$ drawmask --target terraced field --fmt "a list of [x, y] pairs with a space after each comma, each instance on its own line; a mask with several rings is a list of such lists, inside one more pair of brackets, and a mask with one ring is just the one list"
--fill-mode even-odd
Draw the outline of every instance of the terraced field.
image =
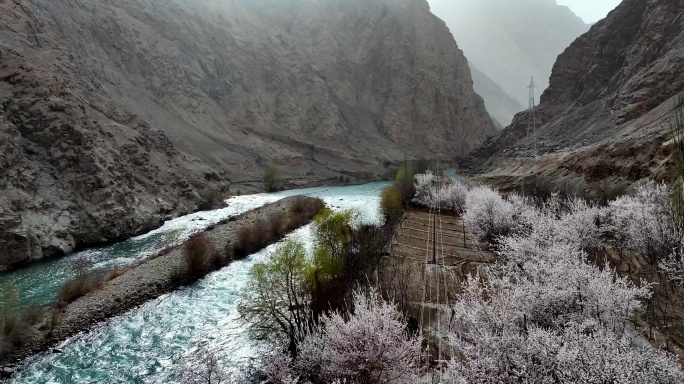
[[405, 218], [393, 241], [389, 259], [385, 266], [384, 276], [390, 290], [398, 294], [394, 299], [401, 308], [420, 325], [431, 352], [428, 357], [430, 364], [438, 364], [448, 358], [452, 352], [444, 343], [446, 331], [450, 325], [450, 304], [458, 297], [463, 283], [469, 275], [475, 275], [479, 267], [497, 260], [496, 254], [487, 249], [486, 245], [477, 241], [464, 225], [460, 217], [449, 214], [433, 214], [427, 211], [410, 211]]
[[424, 264], [433, 264], [447, 268], [453, 271], [458, 271], [461, 276], [466, 273], [475, 272], [479, 265], [496, 261], [496, 255], [487, 250], [486, 245], [477, 241], [474, 237], [465, 227], [461, 218], [450, 214], [443, 214], [435, 215], [425, 211], [411, 211], [402, 224], [392, 246], [391, 257], [406, 261]]

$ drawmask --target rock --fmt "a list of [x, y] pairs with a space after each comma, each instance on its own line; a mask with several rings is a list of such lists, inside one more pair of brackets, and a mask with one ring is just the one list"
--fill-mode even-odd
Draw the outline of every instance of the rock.
[[0, 377], [5, 378], [11, 378], [14, 373], [14, 368], [8, 367], [2, 367], [4, 368], [0, 369]]
[[61, 349], [55, 348], [52, 351], [52, 353], [59, 354], [63, 353], [63, 351]]
[[[541, 123], [536, 130], [536, 141], [545, 143], [555, 150], [537, 161], [550, 176], [559, 170], [572, 172], [573, 177], [590, 182], [597, 182], [609, 176], [630, 183], [645, 178], [663, 178], [667, 176], [667, 167], [660, 166], [668, 158], [663, 146], [669, 138], [671, 127], [665, 122], [670, 119], [677, 95], [684, 90], [684, 4], [665, 0], [624, 0], [607, 18], [598, 22], [586, 33], [574, 41], [558, 58], [552, 72], [548, 89], [542, 94], [540, 105], [535, 111]], [[524, 112], [517, 115], [512, 124], [497, 137], [472, 153], [476, 163], [488, 159], [494, 166], [479, 169], [485, 171], [503, 168], [506, 161], [512, 157], [502, 151], [511, 148], [522, 148], [529, 151], [533, 146], [533, 139], [526, 134], [531, 114]], [[498, 174], [505, 179], [507, 170]]]

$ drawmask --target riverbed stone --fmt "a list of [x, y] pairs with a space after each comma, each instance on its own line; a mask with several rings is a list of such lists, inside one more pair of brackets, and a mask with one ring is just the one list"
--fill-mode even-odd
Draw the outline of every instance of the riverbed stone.
[[11, 378], [14, 373], [14, 368], [8, 367], [3, 367], [0, 371], [0, 377], [5, 378]]

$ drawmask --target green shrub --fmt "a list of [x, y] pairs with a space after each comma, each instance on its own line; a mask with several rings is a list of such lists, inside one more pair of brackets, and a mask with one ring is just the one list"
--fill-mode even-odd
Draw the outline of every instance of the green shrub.
[[408, 161], [405, 161], [403, 165], [399, 170], [396, 175], [394, 184], [401, 197], [401, 202], [403, 206], [407, 206], [415, 194], [414, 176], [415, 174], [412, 164]]
[[257, 263], [252, 267], [247, 285], [243, 290], [244, 300], [242, 300], [237, 310], [248, 323], [250, 330], [258, 339], [281, 340], [288, 341], [293, 353], [297, 341], [309, 331], [310, 324], [309, 305], [310, 287], [307, 283], [306, 274], [310, 268], [308, 264], [305, 249], [302, 244], [292, 241], [287, 241], [274, 252], [269, 255], [267, 262]]
[[392, 226], [396, 225], [400, 221], [403, 214], [402, 194], [401, 193], [397, 186], [391, 186], [386, 188], [381, 192], [380, 209], [387, 225]]
[[275, 192], [280, 190], [283, 188], [282, 181], [279, 170], [275, 168], [269, 168], [265, 173], [263, 177], [264, 189], [268, 192]]
[[342, 275], [345, 258], [349, 252], [353, 231], [353, 226], [356, 216], [353, 211], [335, 212], [326, 209], [323, 210], [314, 218], [312, 230], [315, 244], [314, 249], [314, 263], [321, 277], [332, 277]]

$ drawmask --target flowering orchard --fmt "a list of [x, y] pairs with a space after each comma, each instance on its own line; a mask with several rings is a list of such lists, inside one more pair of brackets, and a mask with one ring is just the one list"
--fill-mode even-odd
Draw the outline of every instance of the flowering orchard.
[[461, 215], [470, 232], [481, 241], [486, 241], [499, 257], [498, 263], [481, 268], [479, 274], [464, 281], [461, 294], [443, 308], [438, 336], [450, 352], [447, 359], [429, 367], [420, 365], [426, 352], [421, 346], [422, 339], [407, 332], [406, 322], [393, 304], [383, 301], [372, 288], [369, 294], [355, 293], [351, 312], [337, 311], [323, 315], [309, 333], [300, 339], [297, 356], [271, 355], [263, 359], [263, 372], [270, 383], [402, 383], [429, 382], [436, 377], [443, 383], [683, 383], [684, 376], [672, 354], [642, 344], [629, 324], [651, 298], [654, 286], [645, 281], [638, 282], [620, 275], [608, 266], [591, 261], [587, 253], [600, 254], [608, 250], [639, 255], [675, 281], [684, 281], [682, 232], [673, 213], [666, 186], [653, 183], [641, 185], [632, 196], [624, 196], [602, 207], [580, 199], [564, 199], [554, 196], [542, 203], [515, 194], [505, 197], [485, 186], [470, 187], [460, 184], [441, 185], [431, 173], [415, 176], [415, 204], [449, 210]]
[[[444, 373], [452, 382], [549, 383], [678, 383], [684, 379], [678, 365], [670, 354], [650, 348], [633, 346], [636, 335], [629, 332], [628, 324], [636, 312], [642, 310], [642, 301], [650, 298], [651, 286], [647, 283], [636, 284], [607, 267], [602, 269], [588, 261], [586, 250], [599, 248], [605, 249], [619, 242], [626, 252], [637, 253], [669, 273], [672, 279], [684, 280], [681, 252], [682, 234], [677, 226], [666, 185], [648, 183], [639, 187], [634, 195], [622, 197], [602, 208], [580, 199], [561, 199], [556, 196], [541, 204], [515, 194], [504, 198], [488, 187], [478, 186], [466, 190], [463, 218], [470, 231], [481, 240], [489, 241], [500, 257], [498, 264], [483, 269], [480, 275], [471, 278], [443, 322], [448, 324], [448, 341], [460, 357], [450, 363]], [[419, 200], [425, 205], [436, 204], [434, 192], [432, 198]], [[415, 188], [426, 185], [417, 176]]]

